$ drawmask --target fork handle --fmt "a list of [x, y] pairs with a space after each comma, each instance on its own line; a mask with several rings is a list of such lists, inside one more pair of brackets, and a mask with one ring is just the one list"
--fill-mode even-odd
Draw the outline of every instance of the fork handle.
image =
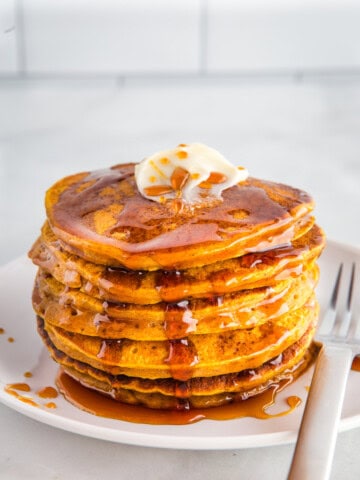
[[335, 446], [338, 428], [347, 380], [349, 373], [353, 356], [350, 348], [346, 347], [324, 345], [319, 353], [299, 433], [288, 480], [324, 480], [329, 478]]

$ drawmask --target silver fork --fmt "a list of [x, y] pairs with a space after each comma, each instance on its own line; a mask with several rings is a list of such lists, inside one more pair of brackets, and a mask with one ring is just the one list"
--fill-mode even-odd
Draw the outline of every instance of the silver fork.
[[288, 480], [324, 480], [329, 478], [334, 453], [337, 434], [348, 376], [354, 355], [360, 354], [360, 324], [359, 311], [355, 309], [356, 298], [360, 296], [359, 279], [355, 278], [359, 273], [359, 264], [346, 262], [339, 265], [329, 304], [318, 330], [317, 338], [322, 344], [315, 368], [295, 449]]

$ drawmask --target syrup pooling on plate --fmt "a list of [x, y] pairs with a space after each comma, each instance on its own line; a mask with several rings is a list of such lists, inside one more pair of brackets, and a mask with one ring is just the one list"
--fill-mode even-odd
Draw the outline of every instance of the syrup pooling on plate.
[[122, 404], [93, 390], [87, 389], [60, 369], [56, 382], [60, 391], [69, 402], [81, 409], [95, 415], [135, 423], [140, 423], [158, 425], [188, 425], [203, 420], [228, 420], [245, 417], [251, 417], [259, 419], [270, 419], [289, 414], [300, 405], [301, 399], [296, 396], [287, 397], [287, 406], [278, 413], [270, 414], [266, 410], [275, 403], [276, 395], [292, 381], [291, 377], [285, 378], [280, 384], [272, 385], [264, 392], [248, 399], [219, 407], [196, 409], [183, 408], [182, 410], [154, 410], [138, 406]]

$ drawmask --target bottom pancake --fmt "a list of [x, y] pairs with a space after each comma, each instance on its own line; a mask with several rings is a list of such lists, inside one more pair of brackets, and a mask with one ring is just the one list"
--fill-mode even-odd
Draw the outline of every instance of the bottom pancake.
[[180, 382], [170, 378], [153, 380], [119, 375], [112, 375], [70, 357], [57, 349], [51, 341], [44, 327], [43, 320], [38, 316], [38, 330], [52, 357], [68, 374], [85, 386], [98, 391], [114, 398], [120, 402], [136, 405], [142, 405], [150, 408], [161, 409], [203, 408], [220, 406], [235, 401], [242, 400], [260, 393], [273, 385], [291, 377], [295, 378], [305, 370], [316, 355], [318, 348], [312, 341], [315, 330], [315, 325], [311, 324], [303, 336], [279, 355], [255, 369], [247, 369], [234, 373], [209, 377], [203, 377], [193, 378], [185, 382]]

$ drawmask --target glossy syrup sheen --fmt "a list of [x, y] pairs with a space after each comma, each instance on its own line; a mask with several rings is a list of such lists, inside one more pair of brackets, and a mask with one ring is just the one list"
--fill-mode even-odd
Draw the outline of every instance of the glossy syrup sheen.
[[[4, 388], [5, 392], [14, 397], [18, 400], [31, 406], [37, 407], [41, 407], [40, 403], [32, 398], [32, 390], [29, 384], [22, 382], [12, 383], [7, 384]], [[58, 392], [53, 386], [47, 386], [40, 389], [36, 392], [36, 396], [41, 399], [54, 399], [58, 397]], [[47, 408], [54, 409], [58, 406], [53, 402], [48, 402], [43, 405]], [[32, 378], [32, 373], [28, 371], [24, 373], [24, 377], [28, 378]]]
[[[191, 341], [186, 335], [196, 330], [196, 321], [192, 316], [188, 300], [173, 304], [167, 304], [165, 315], [164, 330], [169, 342], [169, 354], [165, 362], [169, 365], [172, 378], [182, 381], [186, 381], [192, 378], [194, 368], [199, 360], [195, 345]], [[270, 319], [271, 314], [278, 313], [281, 307], [286, 308], [280, 295], [280, 303], [275, 301], [267, 303], [258, 308], [264, 308], [266, 313]], [[211, 297], [215, 306], [221, 305], [222, 297]], [[223, 317], [224, 322], [230, 318]]]
[[360, 355], [358, 355], [354, 357], [351, 368], [354, 371], [360, 372]]
[[37, 391], [37, 395], [41, 398], [48, 399], [52, 399], [57, 398], [58, 394], [57, 390], [54, 388], [50, 386], [46, 386]]
[[70, 403], [83, 410], [94, 415], [135, 423], [140, 423], [158, 425], [188, 425], [205, 419], [218, 420], [228, 420], [245, 417], [250, 417], [260, 419], [269, 419], [289, 414], [302, 402], [298, 396], [288, 396], [286, 408], [275, 414], [268, 413], [267, 409], [275, 403], [276, 394], [292, 381], [291, 377], [270, 387], [264, 392], [248, 399], [228, 404], [224, 406], [204, 409], [174, 410], [155, 410], [143, 407], [122, 404], [102, 394], [83, 386], [60, 369], [56, 382], [59, 390]]
[[18, 399], [20, 401], [27, 404], [35, 407], [39, 407], [40, 405], [38, 403], [28, 396], [26, 396], [18, 392], [30, 393], [31, 389], [29, 385], [25, 383], [13, 383], [5, 386], [4, 390], [7, 393]]
[[[311, 247], [307, 243], [296, 246], [291, 244], [285, 245], [262, 252], [249, 253], [237, 258], [237, 271], [225, 268], [211, 272], [207, 276], [205, 283], [207, 291], [215, 291], [223, 293], [237, 290], [248, 281], [253, 281], [254, 271], [269, 267], [277, 268], [278, 272], [276, 280], [281, 280], [301, 274], [304, 268], [302, 258], [312, 248], [319, 248], [324, 242], [323, 232], [316, 227], [312, 230]], [[171, 302], [186, 298], [192, 290], [192, 286], [197, 280], [186, 270], [175, 270], [160, 270], [151, 273], [155, 278], [155, 288], [161, 300]], [[146, 277], [146, 272], [139, 270], [132, 270], [123, 268], [105, 267], [100, 283], [103, 287], [110, 292], [114, 286], [124, 284], [135, 290], [141, 289]]]
[[[137, 188], [133, 173], [134, 165], [128, 164], [88, 174], [63, 190], [49, 212], [53, 224], [75, 235], [116, 245], [120, 245], [123, 250], [130, 252], [139, 252], [151, 250], [168, 249], [207, 242], [217, 242], [240, 233], [244, 234], [253, 232], [254, 227], [262, 226], [264, 230], [263, 238], [267, 240], [262, 249], [271, 244], [265, 233], [273, 230], [275, 225], [285, 236], [280, 243], [287, 243], [293, 235], [293, 228], [286, 230], [286, 226], [292, 224], [294, 220], [289, 210], [298, 209], [297, 216], [305, 215], [312, 207], [312, 200], [306, 193], [289, 189], [286, 193], [291, 197], [290, 207], [281, 205], [276, 199], [271, 199], [265, 187], [277, 188], [270, 182], [260, 182], [252, 179], [223, 191], [223, 202], [212, 202], [209, 209], [206, 202], [199, 208], [188, 206], [174, 215], [174, 209], [169, 204], [156, 204], [142, 196]], [[110, 226], [103, 232], [98, 232], [95, 225], [89, 218], [96, 212], [110, 212]], [[278, 188], [279, 198], [283, 197], [282, 187]], [[111, 210], [116, 204], [116, 211]]]
[[189, 309], [187, 300], [176, 304], [167, 304], [165, 315], [164, 330], [168, 339], [169, 353], [165, 362], [169, 365], [172, 378], [176, 380], [185, 381], [191, 379], [193, 372], [193, 368], [199, 361], [195, 346], [187, 336], [191, 332], [196, 330], [196, 322], [193, 318]]

